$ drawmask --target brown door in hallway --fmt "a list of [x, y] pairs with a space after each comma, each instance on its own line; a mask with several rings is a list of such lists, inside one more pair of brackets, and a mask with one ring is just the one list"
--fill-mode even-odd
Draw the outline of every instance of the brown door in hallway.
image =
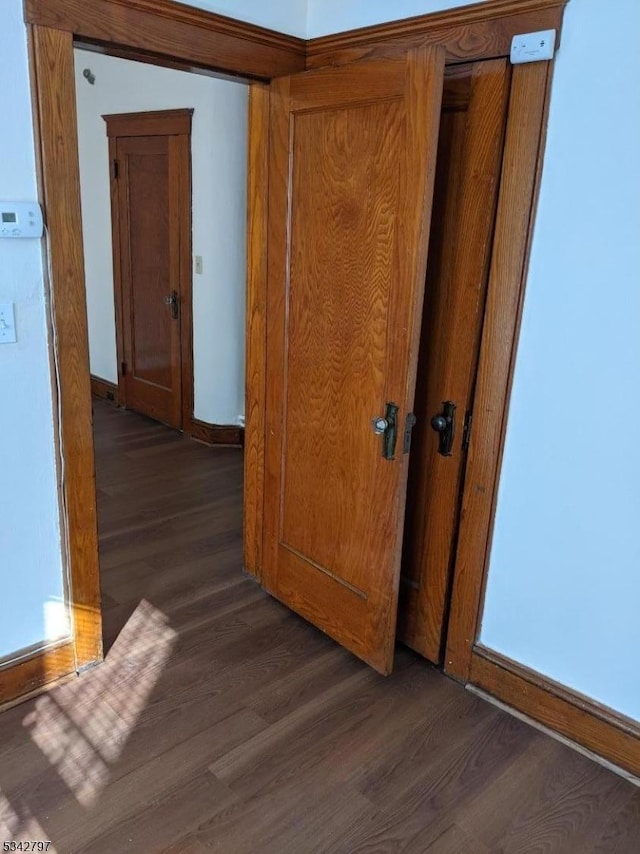
[[185, 309], [185, 298], [190, 299], [190, 242], [191, 226], [190, 203], [190, 140], [191, 110], [106, 116], [110, 145], [112, 188], [112, 221], [119, 372], [119, 398], [125, 406], [176, 428], [183, 427], [183, 386], [192, 371], [182, 363], [185, 356], [190, 359], [190, 349], [182, 339], [181, 314]]
[[416, 424], [413, 432], [400, 597], [398, 638], [433, 662], [440, 663], [448, 601], [450, 572], [458, 522], [459, 505], [472, 410], [474, 387], [498, 193], [510, 75], [506, 60], [494, 60], [447, 70], [445, 81], [425, 301], [415, 401]]
[[365, 62], [278, 79], [272, 83], [269, 191], [269, 235], [265, 514], [263, 583], [271, 593], [384, 674], [392, 669], [396, 630], [397, 604], [408, 457], [403, 451], [405, 423], [413, 404], [445, 58], [440, 48], [425, 48], [398, 59]]

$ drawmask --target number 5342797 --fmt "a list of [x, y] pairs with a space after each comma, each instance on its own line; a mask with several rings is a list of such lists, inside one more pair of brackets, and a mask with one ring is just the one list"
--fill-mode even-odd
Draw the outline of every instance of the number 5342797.
[[45, 852], [49, 850], [52, 841], [3, 841], [3, 852]]

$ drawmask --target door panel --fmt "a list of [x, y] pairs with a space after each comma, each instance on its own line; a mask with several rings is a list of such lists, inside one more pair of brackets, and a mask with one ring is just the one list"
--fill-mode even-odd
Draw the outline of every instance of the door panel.
[[[445, 81], [424, 311], [415, 402], [417, 421], [414, 431], [409, 481], [401, 587], [398, 635], [406, 644], [436, 663], [440, 662], [452, 556], [466, 453], [463, 444], [465, 415], [471, 408], [497, 200], [509, 84], [509, 66], [504, 59], [457, 67]], [[438, 454], [439, 436], [431, 427], [431, 419], [442, 412], [445, 400], [456, 403], [454, 437], [451, 457]]]
[[412, 406], [426, 265], [426, 255], [442, 87], [444, 58], [440, 49], [417, 50], [401, 60], [369, 62], [282, 79], [272, 83], [270, 172], [265, 527], [263, 583], [270, 592], [382, 672], [392, 669], [407, 465], [399, 439], [395, 460], [382, 459], [382, 438], [373, 432], [372, 419], [384, 413], [387, 401], [398, 405], [401, 425]]
[[[125, 405], [177, 428], [181, 428], [181, 407], [182, 399], [179, 308], [180, 304], [180, 163], [179, 137], [169, 136], [118, 138], [116, 150], [119, 167], [118, 220], [123, 311]], [[176, 308], [166, 302], [175, 290]]]

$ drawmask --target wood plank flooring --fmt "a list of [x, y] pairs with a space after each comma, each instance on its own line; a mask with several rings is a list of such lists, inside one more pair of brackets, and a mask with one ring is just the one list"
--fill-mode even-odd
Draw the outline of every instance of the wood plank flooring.
[[242, 455], [238, 449], [205, 447], [141, 417], [96, 400], [95, 413], [101, 555], [107, 659], [100, 667], [0, 716], [0, 840], [51, 840], [50, 852], [198, 854], [404, 852], [454, 854], [636, 854], [640, 851], [640, 789], [464, 690], [407, 650], [398, 649], [395, 675], [383, 679], [269, 597], [241, 574]]

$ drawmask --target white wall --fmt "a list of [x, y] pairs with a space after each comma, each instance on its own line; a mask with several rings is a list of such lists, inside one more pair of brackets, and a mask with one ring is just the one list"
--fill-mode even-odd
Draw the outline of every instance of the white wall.
[[635, 43], [620, 52], [620, 35], [640, 29], [640, 6], [637, 1], [574, 0], [567, 8], [562, 46], [556, 64], [545, 164], [510, 414], [481, 642], [636, 719], [640, 719], [640, 478], [640, 333], [640, 50]]
[[265, 0], [178, 0], [178, 2], [186, 2], [190, 5], [202, 8], [211, 12], [231, 17], [281, 32], [306, 38], [307, 4], [306, 0], [276, 0], [276, 2], [265, 2]]
[[[63, 586], [55, 464], [52, 403], [47, 337], [41, 246], [38, 240], [5, 240], [0, 240], [0, 302], [15, 302], [18, 343], [0, 345], [0, 386], [2, 397], [0, 408], [0, 657], [52, 638], [68, 630], [55, 613], [63, 595]], [[2, 155], [0, 159], [0, 197], [4, 200], [33, 200], [37, 198], [25, 28], [22, 22], [22, 0], [4, 0], [0, 6], [0, 67], [3, 83], [0, 93], [0, 110], [2, 114]]]
[[470, 0], [395, 0], [391, 2], [387, 0], [309, 0], [308, 5], [307, 29], [308, 37], [312, 38], [389, 21], [411, 17], [469, 4]]
[[[203, 275], [193, 274], [195, 416], [203, 421], [235, 425], [244, 413], [245, 292], [246, 284], [246, 174], [248, 90], [247, 85], [77, 50], [75, 54], [82, 201], [91, 373], [117, 383], [108, 145], [103, 114], [194, 107], [192, 136], [193, 208], [193, 254], [203, 256]], [[95, 75], [95, 85], [90, 85], [81, 73], [89, 66]]]

